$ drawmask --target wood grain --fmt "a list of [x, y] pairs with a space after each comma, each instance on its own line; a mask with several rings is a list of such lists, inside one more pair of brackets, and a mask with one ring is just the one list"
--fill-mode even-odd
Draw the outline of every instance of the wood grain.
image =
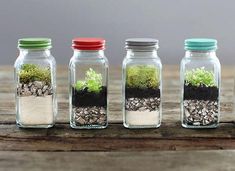
[[187, 152], [183, 151], [173, 152], [172, 151], [148, 152], [75, 152], [71, 153], [67, 152], [14, 152], [8, 151], [4, 152], [0, 152], [0, 170], [9, 171], [15, 170], [20, 171], [26, 171], [28, 170], [33, 171], [37, 170], [52, 171], [50, 170], [62, 171], [67, 170], [71, 171], [75, 170], [84, 171], [111, 171], [144, 171], [160, 170], [169, 171], [217, 171], [231, 171], [235, 170], [234, 161], [235, 163], [235, 150], [227, 151], [228, 150], [220, 151], [215, 151], [193, 151]]
[[0, 66], [0, 80], [2, 84], [0, 88], [0, 151], [81, 151], [135, 151], [182, 150], [230, 149], [235, 149], [234, 117], [233, 110], [233, 67], [229, 66], [223, 68], [222, 76], [221, 117], [221, 123], [218, 129], [195, 130], [182, 128], [179, 123], [180, 115], [180, 106], [179, 99], [180, 95], [179, 80], [179, 72], [177, 66], [164, 66], [163, 82], [164, 86], [163, 93], [163, 119], [162, 126], [158, 129], [147, 129], [133, 130], [125, 129], [122, 124], [121, 99], [121, 71], [120, 67], [111, 67], [110, 72], [110, 79], [109, 94], [110, 100], [109, 127], [104, 130], [74, 130], [69, 127], [68, 98], [67, 66], [58, 66], [57, 78], [58, 96], [59, 110], [56, 127], [49, 129], [20, 129], [15, 126], [15, 120], [13, 74], [13, 69], [8, 66]]

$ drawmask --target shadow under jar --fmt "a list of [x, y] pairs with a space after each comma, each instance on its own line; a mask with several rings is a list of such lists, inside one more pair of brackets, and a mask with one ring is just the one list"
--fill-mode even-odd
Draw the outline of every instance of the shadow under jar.
[[99, 129], [106, 128], [108, 125], [107, 117], [108, 111], [108, 101], [107, 97], [108, 83], [108, 62], [106, 57], [104, 56], [105, 40], [101, 38], [77, 38], [73, 40], [73, 44], [74, 54], [70, 61], [69, 68], [69, 76], [70, 92], [69, 96], [70, 106], [70, 127], [77, 129]]
[[123, 123], [126, 128], [156, 128], [160, 126], [161, 122], [161, 114], [162, 110], [161, 99], [161, 84], [162, 86], [161, 76], [162, 66], [161, 61], [157, 54], [158, 44], [158, 40], [145, 38], [132, 38], [126, 40], [126, 44], [127, 54], [123, 62], [123, 119], [124, 119]]
[[217, 41], [213, 39], [186, 39], [185, 42], [185, 47], [186, 53], [184, 57], [181, 62], [181, 91], [182, 89], [181, 98], [181, 118], [182, 126], [186, 128], [215, 128], [219, 125], [220, 113], [220, 90], [221, 70], [220, 63], [217, 57], [215, 52], [217, 48]]
[[14, 67], [15, 67], [16, 101], [16, 122], [19, 127], [28, 128], [48, 128], [53, 126], [55, 122], [55, 118], [57, 113], [56, 88], [56, 63], [54, 57], [50, 53], [51, 43], [51, 39], [43, 38], [25, 38], [19, 40], [18, 45], [20, 52], [19, 56], [16, 61]]

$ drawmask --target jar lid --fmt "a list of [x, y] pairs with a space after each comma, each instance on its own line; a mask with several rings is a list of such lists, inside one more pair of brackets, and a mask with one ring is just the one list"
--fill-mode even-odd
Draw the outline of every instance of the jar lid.
[[18, 48], [27, 49], [49, 49], [53, 46], [51, 44], [51, 39], [47, 38], [21, 38], [23, 39], [19, 39], [18, 42]]
[[72, 41], [72, 46], [74, 49], [83, 50], [104, 50], [105, 48], [105, 40], [102, 38], [74, 38]]
[[125, 48], [128, 49], [130, 49], [142, 51], [147, 51], [155, 49], [158, 49], [159, 48], [158, 43], [160, 42], [156, 39], [148, 38], [128, 38], [130, 39], [126, 39], [125, 44], [126, 44]]
[[194, 38], [190, 39], [186, 39], [184, 43], [185, 47], [185, 50], [192, 50], [201, 51], [216, 50], [217, 48], [217, 40], [213, 39], [203, 38]]

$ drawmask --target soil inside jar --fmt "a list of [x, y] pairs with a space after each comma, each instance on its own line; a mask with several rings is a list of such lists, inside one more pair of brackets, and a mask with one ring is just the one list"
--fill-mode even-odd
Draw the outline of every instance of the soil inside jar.
[[219, 106], [218, 98], [219, 94], [219, 90], [216, 86], [211, 87], [207, 87], [204, 85], [198, 86], [193, 86], [190, 84], [186, 85], [185, 83], [184, 88], [184, 123], [188, 125], [197, 126], [208, 126], [216, 124], [218, 122]]
[[19, 103], [19, 108], [18, 121], [20, 125], [26, 126], [49, 125], [53, 124], [54, 120], [53, 105], [53, 97], [52, 99], [53, 91], [52, 86], [45, 83], [47, 82], [41, 81], [32, 81], [34, 82], [24, 83], [19, 83], [17, 86], [17, 92]]
[[211, 87], [207, 87], [204, 85], [198, 86], [194, 86], [190, 84], [186, 85], [185, 83], [184, 85], [184, 100], [196, 99], [199, 100], [209, 100], [214, 101], [218, 99], [219, 89], [216, 87], [215, 86]]
[[99, 106], [106, 107], [107, 105], [107, 87], [103, 86], [102, 85], [101, 91], [99, 93], [89, 92], [87, 88], [86, 88], [82, 90], [76, 90], [73, 86], [72, 89], [72, 105], [78, 107], [84, 107], [95, 106]]
[[160, 89], [158, 88], [147, 88], [143, 89], [139, 88], [132, 88], [126, 87], [125, 90], [125, 94], [126, 98], [133, 98], [131, 97], [138, 98], [144, 98], [159, 97], [160, 99]]
[[156, 127], [156, 126], [160, 125], [160, 100], [161, 102], [160, 95], [160, 89], [146, 88], [148, 89], [132, 88], [127, 88], [126, 86], [126, 93], [125, 91], [126, 96], [125, 105], [126, 115], [125, 119], [126, 125], [133, 126], [141, 127], [144, 126]]
[[95, 125], [106, 126], [107, 124], [107, 87], [103, 86], [102, 86], [101, 90], [99, 93], [89, 92], [87, 88], [78, 91], [73, 86], [72, 89], [72, 98], [73, 112], [75, 123], [79, 126], [84, 126]]

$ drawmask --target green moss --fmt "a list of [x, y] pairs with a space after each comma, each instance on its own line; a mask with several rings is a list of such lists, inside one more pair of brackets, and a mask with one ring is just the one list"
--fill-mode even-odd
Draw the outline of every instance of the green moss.
[[132, 88], [143, 88], [141, 89], [148, 88], [158, 88], [160, 84], [159, 71], [155, 66], [151, 65], [134, 65], [136, 66], [131, 66], [127, 67], [126, 77], [126, 81], [127, 87]]
[[38, 66], [34, 64], [23, 64], [20, 69], [19, 74], [20, 83], [24, 83], [26, 84], [30, 82], [37, 81], [43, 81], [47, 83], [45, 84], [50, 84], [51, 82], [51, 73], [49, 68], [43, 68]]
[[204, 85], [208, 87], [216, 86], [214, 73], [212, 71], [208, 71], [203, 67], [199, 68], [193, 69], [189, 71], [186, 71], [185, 76], [185, 81], [186, 85], [190, 84], [194, 86], [197, 86]]
[[79, 91], [84, 89], [87, 88], [88, 92], [92, 92], [99, 93], [101, 91], [102, 87], [102, 75], [99, 73], [97, 73], [91, 68], [90, 67], [88, 71], [86, 71], [85, 81], [80, 81], [80, 80], [76, 82], [75, 86], [76, 90], [78, 90]]

